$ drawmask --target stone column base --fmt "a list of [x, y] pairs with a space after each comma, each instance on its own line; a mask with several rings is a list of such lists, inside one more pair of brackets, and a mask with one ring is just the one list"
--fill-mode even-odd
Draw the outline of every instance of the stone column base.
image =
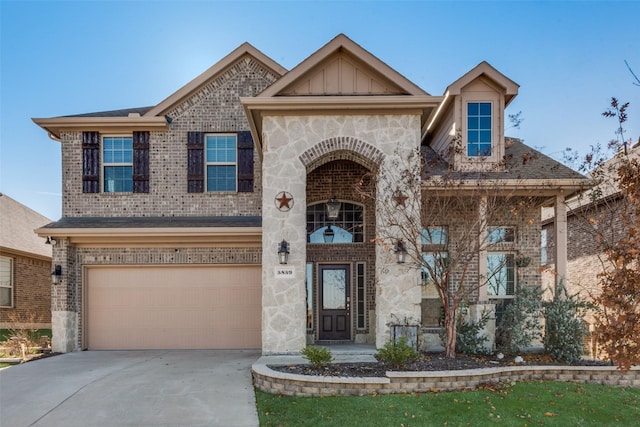
[[76, 312], [66, 311], [52, 311], [52, 351], [55, 352], [64, 353], [81, 350], [78, 345], [78, 315]]

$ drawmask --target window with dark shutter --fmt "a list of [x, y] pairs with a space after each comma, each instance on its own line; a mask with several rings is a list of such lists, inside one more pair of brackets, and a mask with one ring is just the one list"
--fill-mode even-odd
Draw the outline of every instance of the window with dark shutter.
[[82, 133], [83, 166], [82, 189], [83, 193], [99, 193], [100, 189], [100, 137], [98, 132], [92, 131]]
[[187, 137], [188, 170], [187, 174], [188, 186], [188, 193], [193, 193], [204, 192], [204, 132], [199, 132], [189, 131]]
[[149, 158], [150, 132], [146, 131], [133, 131], [133, 193], [149, 193]]
[[237, 151], [238, 185], [238, 192], [253, 192], [254, 180], [254, 163], [253, 159], [254, 155], [254, 145], [251, 133], [250, 131], [239, 131], [237, 134]]

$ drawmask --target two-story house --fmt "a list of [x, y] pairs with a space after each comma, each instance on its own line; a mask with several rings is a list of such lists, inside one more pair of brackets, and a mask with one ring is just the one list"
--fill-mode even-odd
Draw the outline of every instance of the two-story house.
[[[519, 86], [484, 62], [454, 81], [442, 96], [432, 96], [344, 35], [339, 35], [289, 71], [246, 42], [157, 106], [33, 120], [62, 147], [63, 218], [38, 230], [39, 235], [55, 237], [53, 263], [62, 267], [58, 285], [53, 285], [53, 350], [180, 348], [261, 348], [264, 353], [298, 353], [307, 343], [326, 342], [386, 343], [392, 318], [438, 318], [429, 311], [440, 310], [421, 290], [420, 271], [397, 263], [394, 254], [375, 241], [382, 223], [379, 215], [389, 198], [361, 199], [353, 185], [364, 175], [420, 150], [440, 157], [444, 169], [471, 172], [493, 170], [504, 179], [504, 189], [516, 185], [558, 207], [558, 241], [564, 238], [562, 199], [585, 182], [582, 176], [541, 155], [529, 162], [521, 162], [517, 154], [527, 148], [519, 141], [504, 142], [504, 110], [517, 94]], [[540, 258], [539, 205], [531, 221], [524, 224], [512, 246], [526, 245], [533, 257]], [[486, 274], [487, 262], [477, 261], [475, 278]], [[539, 285], [541, 275], [533, 269], [528, 282]], [[499, 298], [509, 298], [512, 288], [505, 285]], [[451, 150], [454, 141], [461, 141], [463, 150]], [[477, 176], [472, 186], [483, 185]]]

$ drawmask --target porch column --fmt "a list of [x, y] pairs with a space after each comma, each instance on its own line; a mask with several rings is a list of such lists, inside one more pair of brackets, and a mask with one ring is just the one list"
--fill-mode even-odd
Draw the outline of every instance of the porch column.
[[555, 214], [554, 218], [555, 242], [554, 252], [555, 258], [555, 266], [556, 278], [555, 282], [556, 286], [562, 283], [564, 283], [567, 277], [567, 209], [564, 196], [560, 194], [556, 196], [554, 208]]

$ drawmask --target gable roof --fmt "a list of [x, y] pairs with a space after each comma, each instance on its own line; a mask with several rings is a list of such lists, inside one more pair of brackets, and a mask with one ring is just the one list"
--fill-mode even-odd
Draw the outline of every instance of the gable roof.
[[325, 65], [333, 56], [338, 55], [348, 57], [358, 64], [366, 65], [370, 74], [381, 81], [393, 86], [398, 90], [397, 94], [401, 94], [420, 96], [428, 96], [429, 94], [393, 69], [343, 34], [339, 34], [333, 39], [304, 60], [276, 82], [259, 94], [258, 98], [278, 96], [301, 80], [317, 71], [320, 66]]
[[51, 220], [4, 194], [0, 193], [0, 249], [5, 250], [13, 251], [42, 258], [51, 259], [52, 253], [51, 245], [46, 245], [44, 239], [35, 234], [34, 230], [51, 222]]
[[224, 72], [227, 68], [240, 60], [247, 55], [252, 57], [276, 75], [281, 76], [285, 74], [287, 70], [247, 42], [245, 42], [201, 74], [147, 112], [144, 116], [153, 116], [162, 115], [184, 99], [188, 97], [209, 81]]
[[245, 42], [208, 69], [174, 93], [155, 106], [124, 109], [48, 118], [32, 118], [34, 122], [47, 131], [52, 139], [59, 139], [62, 130], [105, 130], [109, 131], [154, 130], [166, 130], [170, 119], [164, 114], [174, 106], [190, 96], [208, 82], [218, 76], [234, 64], [246, 57], [251, 57], [278, 76], [287, 73], [285, 69], [251, 45]]
[[[265, 114], [276, 114], [305, 111], [315, 115], [330, 114], [358, 114], [364, 111], [384, 113], [404, 113], [419, 114], [421, 118], [423, 133], [426, 129], [427, 118], [431, 116], [444, 97], [432, 96], [407, 79], [343, 34], [340, 34], [307, 58], [257, 96], [241, 98], [258, 151], [262, 155], [262, 121]], [[306, 85], [316, 86], [307, 90], [299, 90]], [[362, 76], [361, 84], [357, 82], [358, 73]], [[349, 77], [342, 75], [345, 70]], [[360, 88], [358, 84], [366, 85]]]
[[486, 77], [503, 89], [505, 97], [505, 107], [514, 99], [518, 92], [519, 85], [501, 73], [487, 62], [483, 61], [466, 73], [461, 77], [448, 86], [445, 92], [451, 95], [459, 95], [462, 89], [470, 83], [480, 77]]

